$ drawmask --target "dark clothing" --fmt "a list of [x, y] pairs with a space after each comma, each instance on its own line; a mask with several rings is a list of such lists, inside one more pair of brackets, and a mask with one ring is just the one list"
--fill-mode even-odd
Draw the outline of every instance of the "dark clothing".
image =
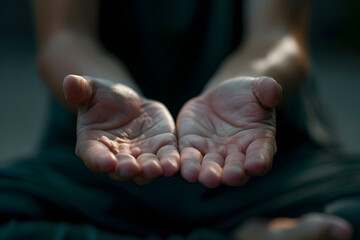
[[198, 1], [188, 0], [162, 0], [150, 1], [143, 0], [139, 1], [101, 1], [99, 32], [104, 46], [113, 54], [123, 61], [129, 69], [135, 80], [140, 86], [146, 97], [158, 100], [166, 104], [172, 114], [175, 115], [187, 100], [198, 95], [205, 84], [213, 74], [221, 61], [240, 44], [242, 33], [242, 2], [229, 0], [202, 0]]
[[[101, 239], [113, 239], [117, 237], [124, 239], [146, 238], [153, 239], [161, 238], [170, 239], [213, 239], [227, 239], [227, 233], [243, 221], [256, 216], [274, 217], [279, 216], [295, 217], [311, 211], [336, 213], [359, 224], [359, 211], [360, 181], [359, 177], [360, 165], [358, 159], [335, 156], [308, 141], [302, 141], [288, 149], [281, 149], [274, 162], [273, 169], [264, 177], [253, 177], [244, 187], [228, 187], [224, 186], [214, 189], [208, 189], [197, 183], [188, 183], [178, 175], [169, 178], [162, 177], [147, 185], [139, 186], [132, 182], [114, 182], [106, 174], [90, 172], [75, 155], [73, 145], [53, 142], [37, 156], [0, 171], [0, 220], [3, 225], [0, 229], [0, 236], [7, 240], [6, 236], [22, 236], [21, 230], [38, 237], [33, 239]], [[51, 137], [62, 135], [64, 129], [52, 129]], [[343, 201], [346, 203], [339, 207], [336, 203]], [[350, 210], [347, 201], [352, 202]], [[38, 236], [39, 230], [44, 235]]]
[[[170, 178], [162, 177], [147, 185], [139, 186], [132, 182], [114, 182], [106, 174], [90, 172], [74, 154], [76, 138], [75, 133], [75, 119], [57, 104], [53, 102], [49, 128], [39, 155], [8, 168], [0, 170], [0, 222], [0, 239], [170, 239], [229, 239], [228, 233], [243, 221], [256, 216], [282, 216], [295, 217], [311, 211], [329, 212], [343, 216], [355, 223], [359, 223], [360, 165], [358, 160], [334, 155], [310, 140], [305, 132], [291, 124], [285, 111], [278, 114], [278, 139], [279, 151], [274, 161], [273, 169], [264, 177], [253, 177], [244, 187], [231, 187], [221, 186], [215, 189], [208, 189], [198, 183], [188, 183], [178, 174]], [[124, 62], [147, 96], [164, 102], [175, 116], [186, 100], [199, 94], [204, 84], [212, 75], [223, 58], [239, 44], [242, 31], [241, 22], [242, 9], [240, 1], [209, 0], [205, 1], [177, 1], [171, 0], [141, 1], [105, 1], [101, 2], [100, 21], [100, 35], [105, 47]], [[352, 203], [350, 212], [343, 201]]]

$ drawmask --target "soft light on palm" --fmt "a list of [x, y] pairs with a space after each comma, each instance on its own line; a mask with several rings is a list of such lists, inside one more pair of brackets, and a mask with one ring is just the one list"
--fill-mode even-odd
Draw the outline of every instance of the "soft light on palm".
[[[182, 165], [181, 170], [183, 177], [190, 181], [198, 180], [208, 187], [215, 187], [222, 183], [229, 185], [240, 185], [246, 182], [251, 175], [259, 175], [264, 173], [270, 168], [273, 155], [276, 151], [275, 136], [275, 119], [274, 108], [265, 106], [257, 95], [262, 79], [243, 78], [230, 80], [196, 98], [189, 101], [183, 108], [179, 114], [177, 123]], [[266, 85], [262, 84], [261, 88], [270, 86], [269, 91], [277, 91], [276, 81], [266, 78]], [[277, 92], [272, 95], [276, 98]]]
[[77, 144], [76, 151], [79, 156], [91, 170], [107, 172], [115, 179], [122, 180], [132, 179], [139, 183], [145, 183], [156, 177], [163, 174], [169, 176], [174, 174], [179, 169], [179, 156], [177, 148], [177, 140], [175, 134], [175, 125], [173, 120], [167, 109], [161, 103], [145, 99], [140, 97], [133, 91], [125, 86], [119, 84], [115, 85], [103, 80], [92, 80], [90, 84], [93, 92], [87, 101], [80, 103], [80, 109], [78, 117], [77, 130]]

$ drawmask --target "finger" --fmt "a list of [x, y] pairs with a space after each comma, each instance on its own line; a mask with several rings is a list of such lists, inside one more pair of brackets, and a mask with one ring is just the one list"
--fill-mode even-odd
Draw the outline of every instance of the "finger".
[[80, 76], [74, 75], [69, 75], [64, 78], [63, 83], [63, 89], [65, 96], [65, 97], [69, 102], [73, 103], [78, 104], [82, 103], [86, 101], [90, 98], [92, 94], [92, 90], [91, 86], [88, 81], [84, 78]]
[[137, 161], [132, 155], [124, 153], [118, 153], [115, 155], [118, 162], [117, 164], [116, 171], [116, 175], [117, 173], [119, 177], [123, 179], [127, 179], [132, 177], [140, 173], [141, 171], [141, 167]]
[[204, 156], [199, 176], [199, 181], [207, 187], [211, 188], [215, 188], [221, 184], [221, 176], [223, 171], [222, 168], [224, 164], [224, 159], [220, 154], [216, 153], [209, 153]]
[[104, 172], [111, 172], [116, 168], [117, 164], [117, 160], [115, 156], [105, 145], [100, 142], [93, 140], [89, 140], [77, 143], [76, 150], [76, 154], [83, 160], [85, 164], [89, 169], [93, 171]]
[[163, 171], [158, 159], [156, 155], [152, 153], [143, 153], [137, 158], [137, 162], [138, 162], [141, 168], [142, 172], [142, 176], [146, 178], [147, 179], [152, 179], [157, 177], [163, 174]]
[[160, 159], [160, 164], [162, 167], [164, 176], [171, 176], [173, 175], [179, 170], [180, 166], [180, 155], [176, 147], [172, 145], [167, 145], [165, 146], [160, 148], [157, 154], [158, 159]]
[[275, 106], [280, 100], [282, 93], [282, 89], [279, 83], [277, 83], [274, 79], [267, 77], [260, 77], [256, 82], [254, 89], [255, 96], [256, 96], [263, 105], [271, 108]]
[[180, 155], [181, 165], [181, 174], [186, 180], [190, 182], [194, 182], [198, 180], [198, 176], [200, 172], [202, 159], [202, 155], [200, 151], [196, 149], [191, 147], [187, 147], [182, 150]]
[[223, 169], [222, 178], [222, 182], [227, 185], [230, 186], [240, 186], [244, 184], [248, 181], [249, 177], [245, 172], [244, 167], [245, 156], [243, 153], [237, 152], [233, 152], [235, 153], [230, 153], [225, 159], [225, 164]]
[[262, 138], [256, 140], [249, 145], [246, 152], [245, 162], [244, 166], [246, 173], [255, 176], [259, 176], [263, 175], [271, 169], [272, 165], [272, 161], [274, 156], [276, 152], [276, 144], [274, 138]]

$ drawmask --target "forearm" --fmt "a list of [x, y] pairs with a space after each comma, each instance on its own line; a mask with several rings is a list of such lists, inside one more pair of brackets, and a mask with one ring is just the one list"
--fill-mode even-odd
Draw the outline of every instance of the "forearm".
[[56, 34], [51, 38], [46, 43], [39, 51], [38, 63], [39, 73], [57, 99], [72, 112], [76, 113], [76, 106], [67, 102], [62, 88], [62, 84], [64, 77], [70, 74], [103, 78], [116, 82], [121, 83], [128, 86], [137, 92], [140, 93], [138, 86], [134, 82], [125, 67], [120, 61], [109, 54], [98, 44], [93, 40], [85, 35], [78, 33], [68, 31], [64, 31]]
[[307, 37], [307, 27], [309, 18], [310, 4], [310, 0], [248, 0], [245, 7], [246, 9], [244, 32], [245, 38], [242, 45], [231, 55], [225, 60], [209, 83], [207, 87], [211, 86], [225, 80], [242, 76], [249, 76], [253, 77], [264, 76], [269, 76], [274, 78], [283, 88], [283, 97], [280, 104], [285, 102], [295, 94], [301, 85], [307, 74], [309, 66], [308, 62], [306, 41]]

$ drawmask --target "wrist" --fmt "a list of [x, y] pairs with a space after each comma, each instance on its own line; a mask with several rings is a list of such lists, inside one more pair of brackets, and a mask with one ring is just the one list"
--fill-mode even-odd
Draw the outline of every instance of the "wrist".
[[253, 45], [246, 45], [244, 49], [237, 50], [227, 57], [221, 65], [218, 70], [205, 87], [204, 92], [218, 85], [222, 82], [231, 79], [242, 78], [246, 76], [255, 77], [268, 76], [274, 79], [279, 83], [283, 90], [282, 100], [279, 102], [279, 106], [284, 105], [299, 89], [304, 82], [309, 71], [309, 66], [306, 53], [295, 40], [292, 36], [288, 36], [279, 41], [275, 44], [267, 45], [266, 44], [257, 48]]

